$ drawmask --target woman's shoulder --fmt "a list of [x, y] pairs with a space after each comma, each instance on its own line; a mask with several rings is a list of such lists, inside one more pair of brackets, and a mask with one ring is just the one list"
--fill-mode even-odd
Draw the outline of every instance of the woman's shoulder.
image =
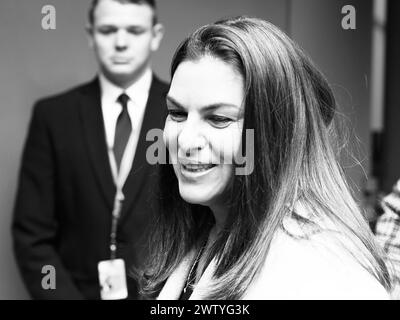
[[[300, 232], [293, 235], [283, 228], [276, 233], [264, 265], [258, 277], [252, 285], [246, 298], [253, 299], [388, 299], [388, 294], [382, 285], [365, 269], [361, 265], [355, 257], [357, 253], [346, 249], [346, 240], [342, 241], [330, 231], [322, 231], [313, 233], [308, 237], [299, 236], [301, 230], [291, 229]], [[350, 243], [347, 248], [352, 248]]]

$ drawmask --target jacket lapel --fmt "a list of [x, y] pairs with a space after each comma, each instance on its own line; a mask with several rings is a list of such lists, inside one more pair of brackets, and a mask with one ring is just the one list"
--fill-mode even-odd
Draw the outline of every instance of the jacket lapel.
[[97, 78], [82, 90], [81, 99], [81, 105], [80, 112], [87, 148], [96, 177], [111, 212], [113, 205], [113, 201], [116, 189], [112, 177], [111, 169], [110, 167], [106, 142], [104, 124], [101, 107], [101, 99], [100, 86]]
[[150, 164], [147, 162], [146, 155], [147, 148], [154, 142], [150, 141], [146, 141], [146, 136], [149, 130], [155, 128], [163, 128], [166, 116], [165, 97], [166, 93], [158, 79], [153, 74], [153, 77], [142, 125], [131, 170], [124, 185], [123, 190], [125, 197], [125, 202], [122, 209], [121, 218], [126, 215], [126, 213], [130, 211], [132, 205], [139, 194], [145, 179], [150, 168]]

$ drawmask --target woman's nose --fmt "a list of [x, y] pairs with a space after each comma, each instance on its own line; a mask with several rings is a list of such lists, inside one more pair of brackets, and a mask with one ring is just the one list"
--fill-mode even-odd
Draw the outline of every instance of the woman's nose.
[[190, 157], [195, 155], [199, 153], [206, 145], [207, 141], [206, 137], [201, 127], [201, 124], [194, 123], [193, 121], [188, 121], [184, 124], [184, 128], [181, 131], [178, 137], [178, 146], [182, 156], [186, 157]]
[[183, 152], [185, 153], [185, 157], [189, 158], [197, 154], [202, 148], [200, 147], [196, 147], [194, 148], [187, 149]]

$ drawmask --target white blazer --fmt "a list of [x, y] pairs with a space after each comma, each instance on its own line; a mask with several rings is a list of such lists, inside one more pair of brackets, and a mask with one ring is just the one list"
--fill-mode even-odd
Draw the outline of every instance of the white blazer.
[[[311, 299], [315, 300], [326, 299], [344, 299], [357, 300], [361, 299], [374, 300], [389, 299], [389, 295], [382, 285], [351, 256], [341, 246], [337, 245], [331, 235], [325, 231], [312, 236], [308, 239], [296, 239], [283, 231], [279, 231], [272, 242], [271, 247], [263, 267], [259, 275], [248, 289], [243, 299], [261, 300], [274, 299]], [[191, 251], [167, 280], [158, 297], [161, 300], [175, 300], [179, 299], [195, 255], [195, 251]], [[212, 278], [216, 265], [214, 259], [208, 266], [190, 296], [190, 300], [202, 300], [207, 293], [208, 284]]]

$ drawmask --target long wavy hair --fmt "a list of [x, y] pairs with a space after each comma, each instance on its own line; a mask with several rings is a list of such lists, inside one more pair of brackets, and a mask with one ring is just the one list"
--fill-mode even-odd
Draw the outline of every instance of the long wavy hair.
[[[389, 276], [381, 251], [374, 241], [371, 231], [353, 197], [342, 172], [333, 143], [336, 139], [334, 121], [336, 106], [334, 96], [327, 81], [301, 49], [279, 29], [270, 23], [256, 18], [238, 17], [203, 26], [182, 42], [175, 54], [171, 68], [172, 77], [182, 61], [196, 61], [205, 56], [215, 57], [229, 64], [243, 76], [245, 94], [244, 127], [242, 138], [243, 146], [245, 139], [245, 129], [254, 129], [254, 168], [251, 175], [234, 175], [228, 217], [223, 230], [206, 256], [207, 265], [213, 258], [218, 262], [206, 299], [240, 299], [260, 271], [265, 261], [274, 235], [283, 225], [284, 219], [289, 216], [296, 217], [295, 204], [300, 202], [316, 218], [302, 221], [304, 225], [313, 226], [312, 230], [332, 230], [346, 240], [345, 249], [387, 289], [391, 288]], [[148, 298], [156, 297], [164, 283], [189, 251], [209, 232], [214, 222], [210, 208], [186, 203], [179, 195], [178, 184], [172, 165], [162, 165], [160, 176], [160, 194], [161, 208], [150, 245], [153, 252], [141, 282], [142, 294]]]

